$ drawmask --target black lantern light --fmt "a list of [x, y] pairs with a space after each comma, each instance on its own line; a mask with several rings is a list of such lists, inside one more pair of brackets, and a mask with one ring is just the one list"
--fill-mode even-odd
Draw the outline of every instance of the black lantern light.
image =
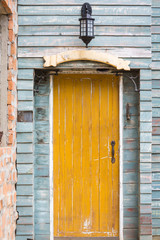
[[94, 37], [94, 20], [96, 19], [91, 18], [92, 10], [92, 9], [89, 3], [84, 3], [82, 6], [81, 10], [81, 14], [82, 18], [79, 19], [80, 23], [80, 37], [78, 38], [82, 39], [82, 40], [86, 45], [87, 48], [89, 43]]

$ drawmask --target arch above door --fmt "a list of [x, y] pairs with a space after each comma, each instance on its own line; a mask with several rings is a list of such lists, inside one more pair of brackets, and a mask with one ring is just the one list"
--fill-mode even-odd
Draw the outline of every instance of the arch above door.
[[104, 63], [108, 65], [110, 65], [114, 67], [118, 70], [130, 70], [129, 63], [130, 65], [130, 61], [126, 60], [123, 60], [123, 59], [111, 54], [98, 51], [88, 50], [74, 50], [72, 51], [68, 51], [59, 53], [55, 55], [49, 56], [44, 56], [43, 58], [45, 62], [44, 63], [44, 67], [55, 67], [61, 63], [65, 63], [66, 62], [83, 60], [99, 62]]

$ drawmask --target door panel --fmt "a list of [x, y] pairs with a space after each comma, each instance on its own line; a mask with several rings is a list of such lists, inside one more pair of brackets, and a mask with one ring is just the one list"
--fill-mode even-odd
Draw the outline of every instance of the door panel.
[[[53, 100], [53, 148], [54, 176], [54, 237], [118, 237], [119, 233], [119, 155], [118, 151], [119, 145], [119, 98], [118, 94], [119, 90], [119, 77], [112, 75], [84, 75], [60, 75], [54, 77], [53, 91], [54, 95]], [[111, 160], [112, 153], [111, 150], [111, 143], [112, 139], [116, 142], [115, 147], [115, 156], [116, 162], [112, 165]]]

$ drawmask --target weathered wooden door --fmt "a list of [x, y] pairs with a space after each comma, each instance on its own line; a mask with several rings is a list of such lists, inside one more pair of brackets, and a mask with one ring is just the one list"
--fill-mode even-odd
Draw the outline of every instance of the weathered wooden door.
[[[113, 75], [73, 75], [64, 75], [54, 76], [53, 121], [53, 136], [54, 188], [54, 237], [119, 237], [119, 141], [119, 78]], [[112, 163], [112, 152], [111, 141], [115, 141], [114, 153], [115, 163]]]

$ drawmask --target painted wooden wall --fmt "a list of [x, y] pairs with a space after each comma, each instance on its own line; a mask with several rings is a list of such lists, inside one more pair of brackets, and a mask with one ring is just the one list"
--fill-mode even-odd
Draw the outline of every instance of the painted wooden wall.
[[[19, 28], [18, 51], [19, 68], [18, 77], [18, 111], [34, 111], [34, 116], [35, 122], [17, 122], [17, 161], [18, 173], [17, 196], [17, 206], [19, 213], [19, 218], [17, 226], [17, 236], [16, 240], [26, 240], [35, 236], [35, 239], [49, 239], [49, 211], [47, 211], [48, 197], [49, 192], [48, 185], [48, 158], [46, 153], [48, 150], [48, 136], [43, 135], [45, 130], [48, 131], [48, 125], [42, 121], [42, 113], [45, 115], [47, 124], [48, 111], [46, 107], [48, 103], [48, 83], [42, 85], [42, 92], [45, 91], [44, 96], [33, 95], [34, 68], [43, 68], [43, 56], [49, 54], [49, 55], [70, 49], [81, 49], [85, 46], [79, 38], [79, 21], [81, 5], [85, 2], [81, 0], [70, 0], [69, 3], [65, 0], [18, 0]], [[156, 177], [157, 185], [159, 173], [152, 174], [152, 170], [155, 165], [151, 160], [152, 130], [152, 93], [156, 95], [153, 99], [158, 99], [158, 89], [152, 91], [152, 83], [151, 68], [156, 64], [152, 62], [151, 39], [151, 21], [155, 18], [151, 18], [153, 9], [151, 0], [115, 0], [111, 1], [107, 0], [99, 2], [98, 0], [89, 0], [93, 7], [93, 15], [95, 18], [95, 31], [96, 37], [91, 43], [89, 49], [96, 49], [115, 54], [122, 58], [131, 60], [131, 69], [140, 69], [140, 99], [139, 130], [137, 125], [133, 128], [128, 126], [124, 131], [124, 141], [126, 148], [124, 152], [125, 163], [124, 166], [124, 235], [126, 240], [136, 239], [138, 234], [138, 210], [140, 226], [139, 230], [140, 240], [152, 240], [152, 199], [157, 191], [152, 191], [152, 178]], [[138, 123], [137, 104], [138, 94], [133, 92], [133, 89], [129, 86], [131, 93], [126, 93], [126, 101], [128, 101], [127, 96], [131, 102], [135, 104], [133, 118], [133, 126]], [[153, 108], [153, 116], [158, 113], [158, 108]], [[140, 139], [139, 156], [138, 153], [138, 132]], [[127, 187], [127, 181], [131, 184], [130, 192]], [[41, 143], [38, 139], [43, 139], [47, 142]], [[155, 216], [158, 214], [160, 210], [155, 210]], [[137, 194], [138, 182], [140, 195]], [[154, 0], [154, 5], [158, 4], [158, 0]], [[37, 129], [43, 130], [38, 135]], [[42, 97], [45, 101], [38, 101]], [[139, 168], [139, 175], [135, 174]], [[155, 17], [156, 24], [158, 23], [157, 17]], [[37, 109], [44, 108], [42, 112]], [[156, 144], [154, 144], [152, 149], [156, 148]], [[155, 80], [158, 79], [158, 71]], [[132, 154], [131, 148], [135, 149]], [[65, 65], [70, 66], [71, 62]], [[153, 75], [157, 71], [152, 71]], [[157, 126], [155, 131], [159, 131]], [[44, 144], [44, 149], [40, 144]], [[75, 66], [79, 66], [78, 62]], [[159, 141], [157, 137], [155, 141]], [[156, 56], [158, 59], [158, 52]]]
[[153, 101], [152, 99], [153, 121], [153, 129], [152, 133], [153, 137], [152, 136], [153, 141], [152, 150], [153, 153], [152, 158], [152, 210], [152, 215], [153, 233], [154, 239], [156, 239], [160, 238], [160, 1], [153, 0], [152, 3], [152, 58], [152, 93]]

